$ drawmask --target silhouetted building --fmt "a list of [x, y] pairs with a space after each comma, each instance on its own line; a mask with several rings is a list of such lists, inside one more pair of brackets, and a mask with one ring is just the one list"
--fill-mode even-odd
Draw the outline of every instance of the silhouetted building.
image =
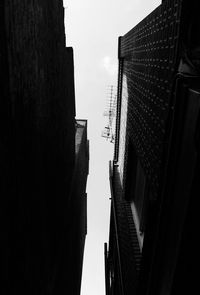
[[[0, 2], [0, 78], [1, 82], [0, 95], [0, 192], [1, 202], [0, 206], [1, 260], [1, 273], [0, 294], [60, 294], [65, 292], [69, 294], [69, 285], [79, 284], [80, 279], [69, 279], [69, 271], [71, 266], [81, 277], [80, 270], [82, 262], [83, 242], [85, 235], [85, 230], [71, 221], [73, 209], [74, 215], [81, 214], [86, 217], [85, 188], [87, 176], [85, 169], [82, 173], [78, 158], [86, 147], [86, 125], [84, 129], [84, 139], [80, 151], [77, 156], [75, 144], [76, 129], [75, 118], [74, 77], [73, 52], [71, 48], [65, 48], [64, 15], [63, 1], [59, 0], [9, 0]], [[73, 252], [76, 262], [76, 266], [69, 256], [71, 249], [70, 241], [76, 242], [75, 248], [80, 247], [80, 252]], [[80, 191], [73, 187], [73, 174], [77, 174], [77, 185], [81, 186]], [[88, 167], [88, 158], [82, 156], [83, 168]], [[76, 240], [72, 237], [75, 232], [81, 235], [80, 240]], [[77, 210], [73, 203], [73, 199], [77, 200]]]
[[75, 152], [76, 156], [75, 161], [75, 167], [72, 184], [72, 195], [71, 199], [70, 212], [70, 220], [71, 238], [69, 250], [69, 259], [70, 263], [69, 274], [69, 283], [67, 293], [71, 294], [76, 295], [80, 294], [83, 257], [85, 243], [85, 239], [87, 232], [87, 203], [86, 184], [87, 176], [89, 172], [89, 142], [87, 139], [87, 120], [76, 120], [76, 131]]
[[196, 1], [166, 0], [162, 4], [130, 31], [119, 39], [119, 64], [116, 132], [114, 159], [110, 164], [111, 210], [109, 246], [105, 245], [106, 295], [119, 295], [192, 294], [198, 285], [196, 278], [196, 272], [198, 265], [197, 259], [199, 251], [196, 234], [198, 230], [198, 219], [197, 198], [200, 194], [199, 176], [200, 172], [200, 152], [199, 147], [200, 131], [199, 127], [200, 95], [200, 42], [199, 33], [200, 25]]

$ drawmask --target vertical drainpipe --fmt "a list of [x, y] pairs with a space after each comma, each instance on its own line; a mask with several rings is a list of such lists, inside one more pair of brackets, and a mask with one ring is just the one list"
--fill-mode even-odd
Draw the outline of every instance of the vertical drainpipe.
[[119, 264], [120, 284], [121, 290], [120, 289], [121, 293], [119, 294], [124, 295], [124, 290], [122, 274], [121, 259], [120, 248], [119, 244], [118, 227], [116, 214], [115, 197], [115, 173], [113, 165], [113, 162], [110, 161], [109, 164], [109, 178], [110, 182], [111, 198], [111, 205], [112, 207], [114, 220], [115, 234], [116, 243], [118, 260]]
[[121, 41], [122, 37], [119, 37], [118, 40], [118, 65], [119, 63], [118, 70], [118, 81], [117, 98], [117, 102], [116, 119], [115, 138], [115, 142], [114, 157], [114, 161], [116, 162], [118, 161], [119, 147], [119, 137], [120, 127], [121, 109], [121, 105], [122, 89], [123, 65], [123, 60], [121, 56]]

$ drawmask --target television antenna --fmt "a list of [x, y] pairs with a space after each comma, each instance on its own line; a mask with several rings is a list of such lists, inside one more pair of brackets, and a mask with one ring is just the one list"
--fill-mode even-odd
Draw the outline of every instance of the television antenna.
[[102, 132], [102, 137], [106, 138], [107, 140], [109, 139], [111, 143], [114, 143], [115, 137], [115, 131], [114, 133], [115, 127], [115, 123], [116, 111], [117, 93], [117, 87], [113, 85], [108, 86], [109, 93], [107, 94], [106, 109], [103, 114], [103, 116], [107, 118], [107, 121], [106, 126], [105, 126], [103, 131]]

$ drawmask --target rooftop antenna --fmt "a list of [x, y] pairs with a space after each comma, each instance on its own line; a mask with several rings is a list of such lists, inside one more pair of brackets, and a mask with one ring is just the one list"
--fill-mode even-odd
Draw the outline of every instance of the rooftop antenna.
[[116, 115], [116, 110], [117, 92], [117, 87], [113, 85], [109, 85], [111, 86], [108, 86], [108, 91], [109, 89], [106, 105], [106, 109], [103, 114], [107, 119], [107, 123], [102, 133], [102, 137], [106, 138], [107, 140], [109, 139], [111, 143], [114, 143], [115, 137], [115, 133], [114, 135], [115, 126], [114, 128], [115, 121], [114, 119]]

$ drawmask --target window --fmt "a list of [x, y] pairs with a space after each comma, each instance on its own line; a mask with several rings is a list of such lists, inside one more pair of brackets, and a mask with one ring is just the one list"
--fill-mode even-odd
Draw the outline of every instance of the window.
[[137, 155], [133, 144], [130, 141], [128, 151], [127, 166], [125, 195], [125, 199], [130, 202], [136, 227], [138, 233], [143, 233], [144, 231], [145, 224], [145, 220], [147, 205], [147, 196], [149, 192], [147, 179], [140, 161]]

